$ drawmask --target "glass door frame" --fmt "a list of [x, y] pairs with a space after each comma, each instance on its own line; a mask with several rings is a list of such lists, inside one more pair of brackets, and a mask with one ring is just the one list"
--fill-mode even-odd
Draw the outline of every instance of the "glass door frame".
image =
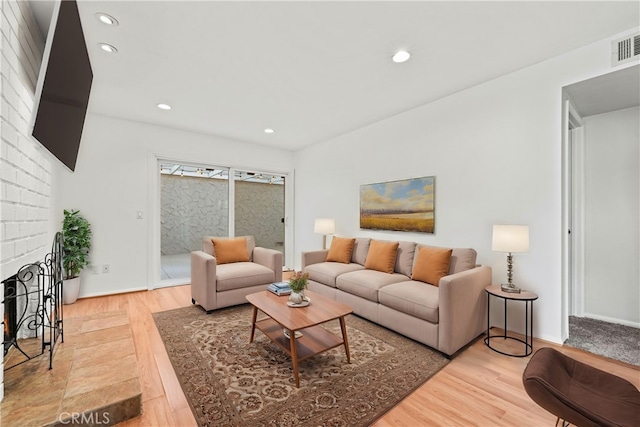
[[228, 170], [229, 178], [228, 182], [229, 224], [228, 228], [230, 237], [235, 237], [235, 178], [235, 172], [251, 172], [272, 175], [279, 175], [285, 177], [285, 255], [284, 266], [294, 266], [294, 188], [293, 184], [294, 172], [289, 172], [262, 170], [257, 168], [233, 166], [215, 166], [204, 162], [172, 155], [162, 155], [154, 152], [149, 158], [149, 193], [148, 206], [149, 218], [148, 225], [149, 229], [148, 270], [148, 290], [160, 288], [188, 284], [191, 278], [162, 280], [160, 275], [161, 263], [161, 202], [160, 193], [161, 189], [160, 168], [160, 163], [171, 163], [199, 167], [204, 167]]

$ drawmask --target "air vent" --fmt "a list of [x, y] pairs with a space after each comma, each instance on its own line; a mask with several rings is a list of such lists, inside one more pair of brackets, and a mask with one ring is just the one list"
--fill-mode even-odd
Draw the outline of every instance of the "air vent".
[[640, 58], [640, 33], [617, 40], [612, 42], [612, 66], [616, 66]]

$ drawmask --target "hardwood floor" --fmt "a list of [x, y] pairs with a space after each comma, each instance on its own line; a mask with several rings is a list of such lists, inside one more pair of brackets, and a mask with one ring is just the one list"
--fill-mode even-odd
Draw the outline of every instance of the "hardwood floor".
[[[493, 352], [479, 339], [455, 358], [443, 369], [412, 394], [375, 423], [375, 427], [458, 426], [552, 426], [557, 419], [531, 401], [523, 389], [521, 377], [529, 358], [513, 358]], [[126, 427], [141, 426], [193, 426], [197, 425], [179, 384], [153, 320], [152, 313], [182, 307], [191, 304], [189, 285], [151, 291], [83, 299], [65, 307], [64, 317], [68, 318], [106, 311], [128, 310], [142, 390], [143, 415], [119, 425]], [[555, 347], [573, 358], [627, 379], [640, 389], [640, 368], [603, 358], [583, 351], [534, 340], [534, 350], [543, 346]]]

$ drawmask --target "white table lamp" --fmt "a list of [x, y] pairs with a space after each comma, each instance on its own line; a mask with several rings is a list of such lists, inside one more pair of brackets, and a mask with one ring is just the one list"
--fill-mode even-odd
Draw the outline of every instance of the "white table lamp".
[[316, 218], [314, 225], [314, 233], [323, 234], [323, 250], [326, 249], [326, 236], [330, 234], [335, 234], [335, 220], [331, 218]]
[[529, 251], [529, 230], [528, 226], [522, 225], [493, 225], [492, 251], [507, 252], [507, 283], [501, 285], [501, 289], [506, 292], [516, 293], [520, 293], [521, 290], [513, 284], [512, 278], [513, 274], [513, 266], [512, 253], [521, 253]]

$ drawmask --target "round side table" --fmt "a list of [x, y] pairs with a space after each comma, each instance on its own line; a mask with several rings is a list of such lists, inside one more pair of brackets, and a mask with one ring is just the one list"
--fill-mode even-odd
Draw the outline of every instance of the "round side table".
[[[490, 349], [504, 355], [515, 357], [525, 357], [531, 355], [533, 348], [533, 301], [539, 298], [535, 293], [522, 290], [521, 293], [511, 293], [502, 291], [500, 285], [490, 285], [485, 288], [487, 295], [487, 335], [484, 342]], [[507, 304], [508, 300], [525, 302], [525, 333], [524, 340], [517, 337], [507, 336]], [[491, 315], [490, 306], [491, 297], [501, 298], [504, 302], [504, 335], [490, 335], [490, 319]], [[491, 338], [500, 338], [512, 340], [520, 342], [524, 345], [524, 354], [515, 354], [503, 352], [491, 346]]]

